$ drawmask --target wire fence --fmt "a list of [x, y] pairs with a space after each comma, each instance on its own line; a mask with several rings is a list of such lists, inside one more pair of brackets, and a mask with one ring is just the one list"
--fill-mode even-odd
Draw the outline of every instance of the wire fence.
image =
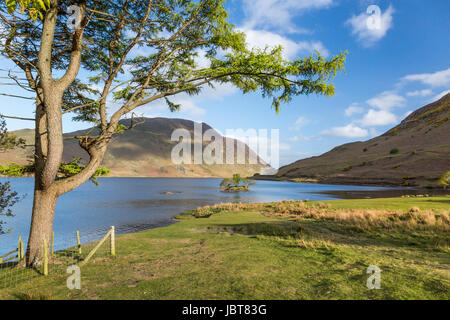
[[53, 233], [49, 242], [44, 241], [42, 245], [43, 251], [43, 255], [42, 262], [33, 268], [26, 267], [26, 248], [21, 237], [19, 237], [16, 248], [5, 254], [0, 253], [0, 290], [14, 287], [20, 284], [39, 277], [66, 274], [69, 266], [75, 265], [82, 267], [94, 259], [101, 259], [115, 256], [115, 228], [111, 227], [99, 240], [99, 233], [82, 233], [75, 231], [71, 234], [60, 235]]

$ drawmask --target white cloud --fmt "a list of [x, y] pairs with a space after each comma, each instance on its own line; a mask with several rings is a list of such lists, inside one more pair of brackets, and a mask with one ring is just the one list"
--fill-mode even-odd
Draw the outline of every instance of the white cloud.
[[358, 104], [354, 103], [350, 105], [345, 111], [346, 116], [352, 116], [354, 114], [360, 114], [364, 112], [364, 108], [360, 107]]
[[403, 116], [403, 118], [405, 118], [412, 114], [413, 112], [414, 111], [410, 110], [406, 112], [405, 113]]
[[1, 46], [5, 46], [6, 41], [7, 37], [6, 34], [8, 33], [6, 29], [7, 28], [4, 28], [1, 24], [0, 26], [0, 44]]
[[431, 102], [434, 102], [441, 99], [441, 98], [450, 93], [450, 90], [446, 90], [433, 97]]
[[291, 150], [291, 146], [289, 144], [280, 142], [279, 145], [279, 150], [282, 151], [286, 151]]
[[403, 81], [418, 81], [423, 83], [424, 84], [429, 85], [433, 87], [448, 86], [450, 86], [450, 67], [449, 69], [435, 72], [436, 73], [432, 73], [416, 74], [408, 75], [402, 78]]
[[357, 36], [358, 40], [366, 47], [370, 47], [375, 43], [380, 40], [386, 35], [388, 30], [393, 26], [393, 18], [394, 8], [391, 5], [383, 14], [380, 9], [379, 19], [377, 20], [375, 25], [371, 25], [370, 22], [374, 17], [366, 12], [364, 12], [357, 16], [353, 16], [345, 22], [352, 27], [352, 34]]
[[310, 121], [304, 117], [299, 117], [295, 122], [293, 127], [290, 127], [289, 129], [298, 131], [303, 127], [309, 123]]
[[342, 127], [334, 127], [329, 130], [326, 130], [322, 132], [323, 135], [336, 137], [345, 138], [362, 138], [368, 136], [369, 133], [368, 130], [361, 128], [353, 124], [349, 124], [349, 125]]
[[[192, 116], [201, 116], [205, 114], [206, 110], [196, 105], [196, 99], [182, 94], [182, 95], [171, 98], [170, 101], [176, 104], [180, 104], [180, 109], [179, 114], [186, 114]], [[143, 113], [146, 116], [162, 115], [163, 112], [167, 112], [168, 107], [164, 100], [158, 100], [142, 107], [137, 110], [139, 113]]]
[[398, 121], [397, 116], [392, 113], [388, 111], [384, 110], [378, 110], [370, 109], [360, 122], [362, 126], [381, 126], [398, 123]]
[[379, 134], [375, 128], [369, 128], [369, 134], [371, 137], [375, 137], [379, 135]]
[[315, 51], [319, 51], [322, 55], [326, 57], [330, 55], [328, 49], [324, 46], [322, 42], [318, 41], [302, 41], [297, 43], [297, 48], [299, 52], [307, 54], [311, 53]]
[[196, 116], [203, 115], [206, 113], [206, 110], [199, 107], [195, 104], [195, 102], [189, 99], [184, 99], [186, 100], [178, 100], [176, 103], [181, 105], [180, 111], [188, 113], [188, 114]]
[[282, 166], [287, 165], [302, 159], [309, 158], [319, 154], [315, 154], [308, 152], [297, 152], [291, 151], [289, 152], [283, 151], [281, 152], [280, 153], [280, 165]]
[[283, 54], [284, 58], [289, 59], [293, 59], [297, 58], [301, 54], [309, 54], [315, 51], [315, 50], [320, 51], [323, 56], [329, 56], [330, 53], [320, 41], [303, 41], [297, 42], [293, 41], [288, 38], [272, 32], [267, 31], [250, 29], [246, 28], [241, 28], [240, 31], [244, 32], [247, 36], [247, 42], [250, 48], [257, 48], [274, 47], [280, 45], [283, 47]]
[[305, 33], [309, 31], [295, 26], [292, 21], [293, 17], [299, 15], [307, 10], [326, 8], [333, 4], [333, 0], [243, 0], [243, 6], [247, 17], [245, 26], [249, 28], [275, 28], [283, 30], [284, 32], [297, 33]]
[[206, 56], [206, 51], [204, 50], [198, 50], [197, 52], [197, 56], [194, 57], [194, 60], [197, 68], [201, 69], [205, 68], [209, 68], [211, 66], [211, 62]]
[[295, 125], [297, 126], [301, 126], [307, 123], [309, 121], [304, 117], [300, 117], [296, 120]]
[[422, 90], [418, 90], [409, 92], [406, 93], [407, 96], [412, 97], [416, 97], [418, 96], [423, 97], [431, 95], [433, 93], [431, 89], [426, 89]]
[[400, 96], [395, 93], [391, 91], [386, 91], [373, 98], [366, 101], [370, 106], [376, 108], [384, 110], [388, 110], [395, 107], [401, 107], [405, 105], [406, 100], [404, 97]]
[[239, 91], [238, 90], [234, 85], [233, 85], [229, 83], [212, 83], [213, 87], [206, 85], [203, 86], [201, 91], [198, 96], [194, 97], [187, 96], [191, 99], [202, 100], [220, 100], [227, 96], [229, 96]]

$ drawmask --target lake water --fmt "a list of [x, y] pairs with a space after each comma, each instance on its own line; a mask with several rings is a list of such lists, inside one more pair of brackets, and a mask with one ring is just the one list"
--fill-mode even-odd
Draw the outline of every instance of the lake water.
[[[269, 181], [256, 181], [250, 192], [234, 194], [220, 192], [219, 186], [221, 179], [132, 178], [99, 178], [100, 186], [96, 186], [89, 182], [74, 191], [61, 197], [57, 202], [54, 222], [55, 242], [55, 249], [74, 245], [76, 229], [80, 231], [82, 242], [97, 240], [108, 231], [110, 226], [115, 225], [117, 233], [128, 233], [156, 227], [166, 226], [174, 222], [173, 217], [182, 212], [201, 206], [230, 202], [268, 202], [286, 200], [327, 200], [340, 198], [332, 192], [344, 192], [348, 195], [354, 193], [356, 197], [362, 197], [366, 194], [373, 194], [377, 192], [386, 192], [392, 188], [309, 184]], [[0, 178], [0, 181], [10, 181], [14, 190], [27, 197], [13, 207], [14, 217], [1, 218], [6, 222], [5, 230], [12, 229], [9, 234], [0, 235], [0, 255], [16, 248], [19, 235], [26, 241], [28, 236], [32, 205], [34, 178], [20, 178], [12, 179]], [[164, 194], [170, 191], [174, 194]]]

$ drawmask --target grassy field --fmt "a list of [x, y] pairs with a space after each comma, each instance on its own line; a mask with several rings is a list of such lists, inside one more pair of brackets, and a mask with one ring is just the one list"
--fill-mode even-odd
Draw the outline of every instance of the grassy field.
[[[181, 215], [180, 222], [165, 228], [148, 230], [140, 233], [124, 235], [117, 238], [117, 257], [98, 256], [81, 269], [82, 289], [71, 291], [66, 288], [67, 274], [60, 273], [27, 281], [13, 288], [0, 290], [0, 299], [450, 299], [450, 222], [449, 218], [450, 196], [445, 197], [351, 200], [316, 202], [289, 202], [250, 205], [234, 204], [201, 208]], [[381, 290], [370, 290], [365, 286], [369, 275], [365, 272], [370, 264], [381, 268]]]

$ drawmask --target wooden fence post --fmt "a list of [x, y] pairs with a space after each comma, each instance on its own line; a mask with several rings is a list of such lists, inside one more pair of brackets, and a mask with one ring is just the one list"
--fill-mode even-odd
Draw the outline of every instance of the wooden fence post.
[[22, 240], [21, 241], [21, 254], [20, 252], [21, 256], [21, 260], [25, 259], [24, 258], [24, 244]]
[[110, 244], [110, 252], [111, 256], [115, 256], [116, 255], [115, 248], [115, 227], [113, 226], [111, 226]]
[[51, 248], [51, 254], [53, 257], [54, 251], [54, 232], [52, 232]]
[[21, 236], [19, 236], [18, 243], [18, 261], [22, 260], [21, 259]]
[[44, 238], [43, 245], [44, 243], [44, 264], [43, 268], [44, 270], [43, 272], [46, 277], [48, 274], [48, 253], [47, 242]]
[[98, 243], [91, 251], [86, 257], [79, 265], [81, 267], [85, 265], [95, 253], [106, 240], [111, 236], [111, 231], [113, 230], [110, 230]]
[[79, 231], [76, 231], [77, 238], [78, 248], [78, 252], [81, 256], [82, 252], [80, 238]]
[[23, 258], [24, 257], [23, 252], [23, 243], [21, 239], [21, 236], [19, 236], [18, 245], [18, 261], [21, 261]]

